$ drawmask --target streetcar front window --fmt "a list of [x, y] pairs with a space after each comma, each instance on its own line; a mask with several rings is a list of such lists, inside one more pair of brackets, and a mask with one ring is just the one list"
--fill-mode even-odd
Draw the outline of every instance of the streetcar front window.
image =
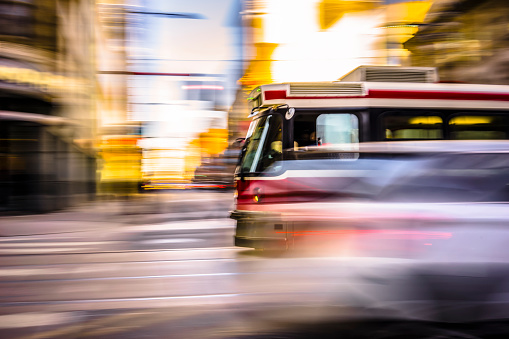
[[276, 161], [281, 159], [282, 149], [282, 119], [279, 114], [273, 115], [263, 116], [254, 121], [250, 127], [246, 140], [245, 148], [241, 162], [240, 169], [242, 173], [255, 173], [263, 171]]

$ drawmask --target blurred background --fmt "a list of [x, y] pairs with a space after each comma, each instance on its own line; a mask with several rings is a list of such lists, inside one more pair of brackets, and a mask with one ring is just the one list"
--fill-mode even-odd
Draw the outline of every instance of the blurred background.
[[[227, 218], [233, 204], [233, 174], [241, 147], [237, 139], [245, 136], [249, 126], [247, 96], [254, 87], [276, 81], [333, 81], [360, 65], [389, 65], [437, 67], [441, 81], [488, 84], [509, 84], [509, 2], [503, 0], [149, 0], [0, 0], [0, 287], [0, 330], [8, 337], [50, 338], [76, 336], [85, 328], [84, 337], [183, 337], [188, 338], [227, 337], [239, 333], [256, 333], [257, 324], [238, 320], [240, 309], [247, 319], [255, 309], [226, 305], [225, 300], [239, 295], [237, 284], [248, 283], [244, 302], [258, 293], [262, 304], [275, 296], [264, 294], [274, 271], [289, 273], [283, 277], [291, 281], [302, 267], [303, 261], [273, 262], [261, 267], [259, 255], [233, 247], [233, 221]], [[268, 278], [254, 282], [245, 277], [263, 271]], [[187, 313], [171, 308], [184, 305], [195, 307]], [[325, 271], [329, 268], [307, 263], [303, 266]], [[288, 291], [281, 279], [275, 291]], [[149, 333], [144, 327], [162, 325]], [[314, 289], [313, 280], [304, 289]], [[178, 323], [189, 314], [189, 321]]]
[[246, 101], [248, 92], [259, 84], [287, 81], [332, 81], [360, 65], [436, 66], [443, 81], [504, 84], [508, 82], [507, 61], [509, 10], [504, 1], [437, 0], [433, 1], [372, 0], [360, 1], [344, 0], [254, 1], [229, 0], [207, 1], [80, 1], [18, 0], [1, 2], [0, 33], [1, 138], [0, 143], [0, 211], [48, 212], [71, 206], [79, 202], [118, 195], [134, 195], [158, 189], [221, 188], [231, 186], [231, 174], [239, 146], [234, 144], [236, 138], [244, 136], [248, 126]]

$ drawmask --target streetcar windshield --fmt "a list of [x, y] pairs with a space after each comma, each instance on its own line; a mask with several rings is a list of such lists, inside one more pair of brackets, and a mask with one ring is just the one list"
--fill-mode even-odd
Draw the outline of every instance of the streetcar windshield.
[[282, 150], [282, 117], [278, 114], [263, 116], [253, 121], [251, 125], [246, 139], [246, 143], [242, 160], [240, 166], [241, 172], [246, 173], [254, 173], [263, 171], [277, 160], [281, 160]]

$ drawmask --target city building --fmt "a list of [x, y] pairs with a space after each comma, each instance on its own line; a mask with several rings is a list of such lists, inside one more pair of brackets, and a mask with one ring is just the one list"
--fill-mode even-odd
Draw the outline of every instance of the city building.
[[425, 65], [438, 67], [440, 78], [446, 81], [451, 81], [494, 84], [509, 84], [509, 35], [507, 29], [509, 22], [509, 6], [506, 0], [438, 0], [435, 1], [422, 25], [416, 35], [406, 43], [405, 47], [411, 51], [411, 63], [415, 66]]
[[95, 157], [93, 143], [95, 136], [95, 79], [94, 44], [94, 2], [82, 0], [5, 0], [0, 3], [0, 200], [0, 212], [46, 212], [62, 208], [91, 197], [95, 190]]
[[128, 120], [140, 123], [142, 134], [141, 146], [142, 152], [141, 170], [144, 189], [188, 188], [193, 178], [195, 168], [206, 158], [220, 153], [228, 146], [228, 120], [229, 112], [237, 86], [235, 72], [240, 75], [237, 37], [231, 29], [240, 29], [232, 16], [238, 6], [238, 0], [226, 0], [196, 3], [175, 1], [163, 2], [150, 0], [138, 1], [132, 0], [127, 25], [129, 40], [127, 57], [128, 89]]

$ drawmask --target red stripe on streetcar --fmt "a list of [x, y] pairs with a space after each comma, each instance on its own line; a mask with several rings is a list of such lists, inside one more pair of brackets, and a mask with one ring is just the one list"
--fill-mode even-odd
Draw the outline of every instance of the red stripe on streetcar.
[[383, 90], [369, 90], [369, 93], [367, 97], [372, 98], [395, 99], [432, 99], [455, 100], [476, 100], [499, 101], [509, 101], [509, 93], [493, 93], [459, 92], [424, 91], [405, 91]]
[[503, 101], [509, 101], [509, 93], [490, 93], [468, 92], [452, 92], [430, 91], [413, 91], [391, 90], [369, 90], [368, 94], [364, 96], [287, 96], [285, 90], [276, 90], [272, 91], [264, 91], [264, 100], [289, 99], [357, 99], [361, 98], [382, 99], [405, 99], [446, 100], [466, 100]]
[[265, 100], [283, 99], [287, 98], [286, 94], [286, 90], [277, 90], [275, 91], [266, 91], [264, 92], [264, 96]]

